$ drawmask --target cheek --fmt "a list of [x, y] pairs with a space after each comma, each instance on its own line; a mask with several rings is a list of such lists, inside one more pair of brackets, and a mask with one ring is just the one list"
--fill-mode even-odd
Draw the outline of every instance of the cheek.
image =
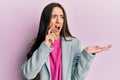
[[52, 24], [56, 23], [56, 20], [55, 19], [51, 19], [50, 23]]
[[50, 21], [49, 26], [53, 26], [54, 22], [52, 21]]
[[61, 21], [62, 25], [64, 22], [63, 18]]

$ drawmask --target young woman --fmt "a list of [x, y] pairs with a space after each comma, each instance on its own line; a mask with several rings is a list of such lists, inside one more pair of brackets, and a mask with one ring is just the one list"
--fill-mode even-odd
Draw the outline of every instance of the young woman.
[[108, 45], [104, 47], [96, 46], [92, 46], [85, 48], [82, 52], [80, 49], [80, 43], [78, 39], [72, 36], [68, 28], [67, 19], [65, 11], [63, 7], [58, 3], [49, 3], [44, 9], [42, 13], [40, 22], [39, 27], [39, 31], [36, 39], [30, 50], [27, 55], [27, 59], [28, 59], [22, 66], [22, 70], [23, 74], [26, 79], [39, 80], [84, 80], [87, 74], [91, 64], [95, 56], [95, 52], [96, 53], [107, 50], [108, 49], [112, 46], [110, 45]]

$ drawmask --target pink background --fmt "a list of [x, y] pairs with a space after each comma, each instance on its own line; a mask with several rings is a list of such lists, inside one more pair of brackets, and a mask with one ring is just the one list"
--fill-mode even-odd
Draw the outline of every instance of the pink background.
[[[55, 1], [60, 3], [64, 6], [64, 7], [67, 13], [69, 26], [70, 28], [71, 33], [78, 38], [81, 42], [82, 49], [87, 46], [94, 45], [98, 45], [103, 46], [108, 44], [112, 44], [114, 46], [108, 51], [106, 51], [101, 53], [97, 55], [92, 65], [89, 73], [86, 79], [87, 80], [120, 80], [120, 57], [119, 59], [120, 53], [120, 35], [119, 37], [120, 31], [120, 1], [118, 0], [85, 0], [67, 1], [57, 0]], [[4, 0], [0, 0], [0, 80], [24, 80], [24, 79], [21, 72], [21, 66], [25, 59], [26, 51], [27, 53], [29, 43], [34, 39], [37, 33], [40, 15], [42, 10], [45, 5], [49, 3], [54, 1], [55, 0]]]

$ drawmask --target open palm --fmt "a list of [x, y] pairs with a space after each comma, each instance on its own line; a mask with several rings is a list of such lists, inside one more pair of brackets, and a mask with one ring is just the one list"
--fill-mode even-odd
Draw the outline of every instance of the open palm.
[[86, 48], [87, 52], [93, 54], [93, 53], [97, 53], [107, 50], [112, 47], [112, 45], [108, 45], [103, 47], [97, 46], [90, 46]]

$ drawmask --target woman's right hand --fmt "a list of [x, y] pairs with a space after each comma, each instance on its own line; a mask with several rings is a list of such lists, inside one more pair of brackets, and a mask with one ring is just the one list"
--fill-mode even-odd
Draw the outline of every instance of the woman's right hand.
[[54, 41], [56, 40], [56, 36], [52, 31], [52, 27], [48, 30], [48, 34], [46, 35], [45, 42], [48, 46], [51, 46]]

